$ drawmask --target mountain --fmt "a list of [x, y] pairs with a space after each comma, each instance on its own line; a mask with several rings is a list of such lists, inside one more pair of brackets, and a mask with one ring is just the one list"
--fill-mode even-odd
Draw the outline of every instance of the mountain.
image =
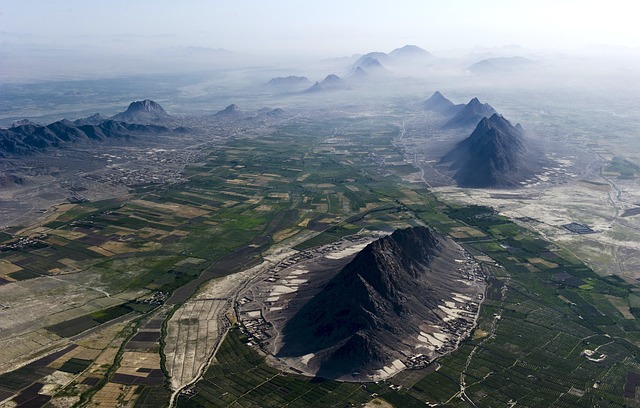
[[367, 57], [359, 61], [361, 62], [353, 65], [352, 71], [352, 76], [359, 77], [366, 77], [373, 76], [377, 77], [386, 76], [391, 73], [381, 64], [379, 60], [373, 57]]
[[494, 114], [490, 117], [482, 119], [470, 136], [460, 142], [440, 160], [440, 164], [450, 163], [448, 168], [455, 171], [454, 178], [458, 185], [462, 187], [483, 188], [505, 188], [520, 187], [522, 182], [534, 176], [539, 167], [535, 160], [536, 155], [527, 149], [524, 142], [524, 131], [520, 125], [512, 126], [510, 122], [498, 114]]
[[340, 378], [356, 372], [366, 375], [373, 375], [396, 360], [407, 357], [425, 324], [441, 322], [439, 304], [450, 297], [460, 287], [469, 287], [460, 282], [455, 259], [461, 257], [461, 249], [449, 239], [432, 231], [426, 227], [414, 227], [397, 231], [370, 244], [355, 256], [353, 260], [342, 269], [286, 323], [281, 333], [284, 337], [284, 344], [277, 353], [278, 357], [312, 356], [306, 364], [310, 370], [325, 378]]
[[437, 90], [430, 98], [426, 100], [423, 104], [424, 109], [438, 113], [442, 115], [450, 117], [455, 115], [462, 109], [464, 108], [465, 104], [455, 104], [445, 97]]
[[287, 88], [307, 86], [310, 82], [308, 78], [303, 76], [289, 76], [285, 77], [275, 77], [269, 80], [266, 84], [271, 87]]
[[482, 104], [475, 96], [470, 102], [465, 105], [450, 119], [444, 124], [443, 128], [459, 128], [476, 126], [483, 117], [489, 117], [492, 115], [498, 113], [488, 104]]
[[35, 125], [37, 124], [27, 119], [23, 119], [15, 122], [11, 125], [12, 128], [15, 127], [26, 125]]
[[398, 59], [399, 58], [410, 58], [414, 59], [418, 58], [423, 59], [429, 59], [433, 57], [429, 52], [417, 46], [413, 45], [406, 45], [402, 47], [395, 49], [391, 52], [389, 54], [390, 57]]
[[330, 91], [345, 90], [349, 88], [345, 82], [341, 78], [334, 74], [329, 74], [322, 82], [317, 82], [312, 86], [303, 92], [310, 93], [324, 91]]
[[97, 125], [106, 120], [98, 113], [95, 114], [85, 118], [78, 119], [73, 122], [76, 126], [85, 125]]
[[503, 74], [511, 72], [515, 72], [531, 66], [535, 64], [535, 62], [527, 58], [515, 56], [517, 57], [495, 57], [482, 60], [468, 67], [467, 70], [474, 74], [483, 75], [488, 75]]
[[128, 107], [126, 111], [117, 114], [110, 118], [110, 120], [131, 123], [141, 123], [145, 124], [152, 123], [156, 123], [171, 119], [171, 116], [157, 103], [151, 100], [147, 99], [145, 100], [132, 102]]
[[380, 62], [380, 61], [384, 61], [388, 58], [388, 54], [387, 54], [383, 52], [370, 52], [361, 56], [354, 62], [353, 66], [356, 67], [361, 66], [365, 60], [369, 60], [374, 59]]
[[248, 118], [248, 120], [257, 123], [266, 123], [283, 118], [286, 114], [285, 110], [278, 108], [273, 109], [269, 108], [262, 108], [257, 111], [254, 116]]
[[0, 157], [15, 155], [27, 155], [48, 150], [54, 148], [62, 148], [70, 146], [76, 143], [102, 141], [109, 139], [123, 139], [128, 140], [139, 135], [150, 134], [168, 133], [172, 131], [164, 126], [135, 124], [106, 120], [96, 125], [86, 124], [77, 125], [76, 123], [66, 120], [61, 120], [45, 126], [30, 124], [15, 126], [8, 129], [0, 129]]
[[243, 113], [237, 105], [233, 104], [229, 105], [225, 108], [226, 109], [221, 110], [214, 114], [214, 118], [223, 119], [237, 119], [243, 116]]

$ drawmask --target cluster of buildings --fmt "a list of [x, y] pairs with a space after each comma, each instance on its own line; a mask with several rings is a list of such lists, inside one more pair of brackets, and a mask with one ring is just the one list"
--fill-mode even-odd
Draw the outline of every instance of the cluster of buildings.
[[241, 331], [248, 336], [250, 340], [247, 344], [251, 346], [264, 346], [268, 344], [268, 340], [272, 337], [269, 332], [272, 327], [272, 325], [264, 319], [260, 310], [250, 310], [241, 312], [239, 317], [242, 322]]
[[13, 250], [19, 250], [28, 248], [31, 249], [43, 248], [47, 246], [46, 244], [41, 241], [47, 238], [49, 236], [46, 234], [42, 234], [34, 237], [23, 237], [16, 241], [0, 245], [0, 251]]

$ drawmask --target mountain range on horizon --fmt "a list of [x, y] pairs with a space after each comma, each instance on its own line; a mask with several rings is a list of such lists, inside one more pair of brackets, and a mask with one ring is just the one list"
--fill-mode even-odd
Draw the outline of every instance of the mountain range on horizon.
[[171, 133], [182, 129], [171, 129], [160, 124], [172, 117], [157, 103], [149, 99], [132, 102], [125, 111], [106, 119], [97, 113], [88, 117], [72, 121], [64, 119], [45, 125], [39, 125], [27, 120], [19, 121], [7, 129], [0, 129], [0, 156], [5, 157], [11, 155], [28, 155], [45, 151], [52, 148], [63, 148], [77, 143], [88, 142], [101, 142], [120, 139], [127, 140], [146, 134], [158, 134]]

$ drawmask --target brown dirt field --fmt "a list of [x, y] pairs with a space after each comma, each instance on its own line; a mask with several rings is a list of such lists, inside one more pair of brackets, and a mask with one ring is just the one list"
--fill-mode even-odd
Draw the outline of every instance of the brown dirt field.
[[0, 260], [0, 276], [5, 276], [5, 275], [10, 273], [19, 271], [24, 269], [8, 261], [4, 260]]
[[373, 399], [375, 400], [370, 401], [363, 406], [366, 408], [394, 408], [394, 405], [391, 404], [384, 400], [380, 398]]
[[135, 386], [124, 386], [120, 384], [109, 382], [93, 396], [89, 405], [89, 406], [110, 407], [115, 407], [120, 406], [119, 399], [126, 401], [134, 395], [133, 393], [138, 388]]
[[299, 231], [300, 230], [294, 228], [291, 228], [280, 231], [273, 235], [273, 241], [277, 243], [278, 242], [282, 241], [298, 233]]
[[86, 234], [78, 232], [65, 230], [51, 230], [49, 233], [53, 235], [56, 235], [69, 240], [75, 240], [83, 237], [87, 235]]
[[489, 334], [490, 333], [481, 329], [476, 329], [474, 332], [473, 339], [480, 339], [488, 336]]
[[540, 270], [533, 265], [529, 263], [524, 264], [524, 265], [530, 272], [535, 273], [540, 272]]
[[134, 200], [130, 202], [134, 204], [140, 205], [146, 208], [152, 208], [159, 211], [178, 216], [186, 218], [193, 218], [197, 217], [202, 216], [209, 213], [209, 211], [181, 204], [173, 203], [157, 203], [144, 200]]
[[609, 295], [604, 295], [610, 302], [626, 319], [631, 320], [635, 319], [634, 315], [630, 311], [630, 307], [624, 299]]
[[103, 249], [103, 248], [96, 246], [92, 246], [87, 248], [87, 249], [102, 255], [109, 257], [114, 255], [114, 253], [112, 253]]
[[608, 185], [602, 185], [594, 184], [582, 181], [578, 182], [578, 183], [581, 187], [596, 191], [607, 192], [611, 191], [610, 190], [610, 186]]
[[543, 265], [544, 266], [548, 268], [554, 268], [558, 266], [559, 265], [552, 262], [550, 262], [541, 258], [529, 258], [528, 261], [533, 264]]

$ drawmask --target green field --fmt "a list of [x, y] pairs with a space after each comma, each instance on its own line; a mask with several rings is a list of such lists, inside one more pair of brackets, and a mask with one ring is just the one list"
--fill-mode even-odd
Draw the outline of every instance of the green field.
[[204, 406], [217, 407], [307, 407], [312, 406], [335, 407], [351, 406], [365, 402], [371, 398], [365, 385], [337, 382], [310, 378], [281, 372], [265, 364], [265, 358], [244, 344], [248, 340], [236, 326], [229, 331], [226, 339], [216, 356], [216, 363], [209, 369], [204, 377], [198, 384], [194, 396], [181, 396], [178, 401], [178, 407], [200, 407]]
[[[635, 318], [640, 314], [639, 288], [613, 276], [599, 276], [573, 256], [487, 207], [454, 205], [440, 201], [421, 184], [403, 181], [402, 177], [415, 172], [392, 142], [398, 135], [398, 117], [383, 115], [357, 118], [328, 117], [321, 120], [301, 118], [288, 122], [259, 137], [237, 138], [207, 150], [205, 161], [187, 166], [183, 173], [187, 181], [174, 185], [145, 187], [125, 198], [80, 204], [43, 226], [33, 245], [0, 251], [0, 258], [18, 269], [7, 276], [21, 282], [45, 276], [78, 276], [84, 290], [95, 287], [120, 300], [105, 307], [89, 302], [73, 317], [42, 328], [66, 339], [129, 313], [145, 314], [153, 308], [142, 301], [161, 292], [179, 305], [207, 279], [231, 274], [260, 261], [263, 251], [302, 232], [310, 233], [296, 243], [295, 249], [301, 250], [330, 243], [359, 231], [389, 230], [425, 223], [446, 234], [471, 228], [482, 235], [457, 239], [472, 254], [493, 259], [483, 261], [489, 285], [476, 332], [455, 351], [423, 371], [408, 371], [380, 384], [350, 384], [286, 374], [266, 365], [264, 357], [243, 343], [247, 341], [238, 328], [231, 329], [203, 380], [196, 383], [194, 395], [181, 395], [178, 406], [278, 407], [283, 406], [356, 406], [372, 399], [373, 392], [396, 407], [425, 406], [425, 402], [457, 406], [498, 406], [557, 407], [630, 406], [635, 402], [623, 394], [628, 373], [640, 373], [640, 326]], [[50, 374], [50, 369], [34, 374], [22, 369], [2, 376], [0, 386], [14, 393]], [[144, 385], [134, 390], [138, 406], [162, 406], [168, 393]], [[91, 361], [72, 359], [62, 367], [68, 373], [80, 373]], [[615, 162], [609, 170], [627, 175], [627, 162]], [[584, 350], [597, 350], [596, 358], [588, 359]], [[463, 379], [466, 401], [459, 396]], [[3, 232], [0, 242], [11, 241]]]

